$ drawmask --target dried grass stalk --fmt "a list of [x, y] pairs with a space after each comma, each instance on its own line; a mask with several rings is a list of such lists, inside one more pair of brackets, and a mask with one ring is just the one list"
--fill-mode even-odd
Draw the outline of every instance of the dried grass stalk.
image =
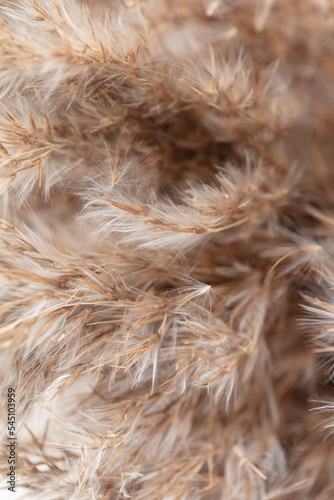
[[[16, 387], [19, 448], [18, 476], [28, 499], [245, 500], [334, 499], [334, 405], [333, 390], [334, 368], [334, 174], [333, 170], [334, 94], [334, 3], [330, 0], [205, 0], [91, 0], [87, 5], [79, 0], [0, 0], [0, 302], [1, 386], [4, 396], [2, 423], [5, 419], [7, 387]], [[5, 476], [8, 471], [5, 428], [0, 469]]]

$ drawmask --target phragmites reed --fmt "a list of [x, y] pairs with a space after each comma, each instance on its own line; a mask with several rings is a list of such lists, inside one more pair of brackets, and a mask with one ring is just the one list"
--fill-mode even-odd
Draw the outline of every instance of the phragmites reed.
[[334, 0], [89, 0], [0, 0], [0, 355], [2, 447], [0, 469], [4, 479], [9, 471], [7, 439], [7, 390], [15, 389], [17, 438], [16, 487], [25, 499], [135, 500], [330, 500], [334, 498], [334, 106]]

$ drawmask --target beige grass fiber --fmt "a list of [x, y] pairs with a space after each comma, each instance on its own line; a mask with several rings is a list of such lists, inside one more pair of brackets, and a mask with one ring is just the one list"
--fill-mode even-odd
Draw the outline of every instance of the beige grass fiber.
[[[6, 388], [15, 387], [18, 447], [17, 482], [26, 499], [65, 500], [329, 500], [334, 498], [334, 0], [99, 0], [84, 3], [78, 0], [0, 0], [0, 349], [1, 423], [6, 424]], [[8, 473], [6, 433], [4, 426], [0, 470], [4, 476]]]

